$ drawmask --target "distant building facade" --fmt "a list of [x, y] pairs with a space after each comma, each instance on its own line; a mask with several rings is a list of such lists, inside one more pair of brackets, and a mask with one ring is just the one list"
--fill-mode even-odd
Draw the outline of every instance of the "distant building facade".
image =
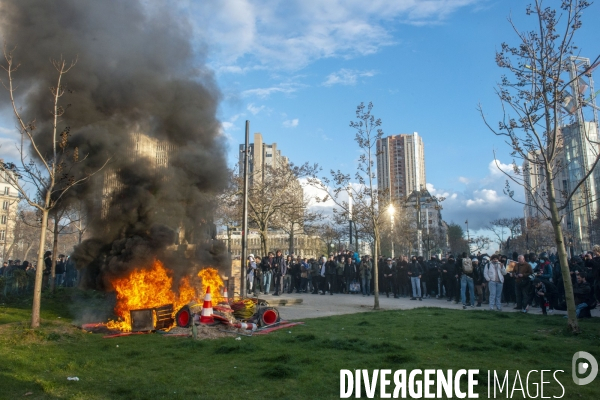
[[18, 209], [19, 197], [17, 190], [9, 184], [9, 171], [0, 171], [0, 203], [1, 207], [0, 212], [0, 254], [4, 260], [1, 261], [7, 261], [10, 256], [11, 247], [14, 243], [15, 239], [15, 228]]
[[390, 200], [394, 201], [403, 200], [413, 191], [425, 188], [426, 183], [425, 160], [425, 154], [423, 141], [416, 131], [412, 134], [403, 134], [388, 136], [377, 141], [377, 182], [379, 191], [388, 193]]
[[[303, 257], [311, 258], [315, 258], [323, 254], [324, 244], [320, 237], [296, 233], [294, 236], [294, 253]], [[278, 249], [281, 249], [283, 254], [287, 254], [289, 247], [289, 234], [283, 231], [270, 231], [267, 242], [267, 249], [274, 252]], [[232, 242], [230, 244], [232, 258], [237, 258], [241, 257], [241, 231], [232, 232], [229, 239], [226, 233], [219, 233], [216, 238], [227, 244], [228, 240]], [[260, 236], [258, 232], [250, 230], [248, 235], [247, 244], [247, 254], [266, 256], [266, 254], [262, 254]]]
[[[255, 182], [263, 181], [268, 173], [269, 168], [279, 168], [277, 167], [288, 165], [289, 161], [288, 157], [282, 156], [280, 151], [277, 147], [277, 143], [267, 144], [263, 142], [263, 138], [261, 133], [254, 133], [254, 142], [249, 144], [249, 168], [248, 173], [250, 187]], [[244, 144], [240, 144], [239, 147], [240, 152], [239, 171], [240, 176], [243, 175], [244, 167], [244, 159], [243, 154], [244, 148]]]
[[[597, 145], [592, 144], [598, 140], [598, 133], [596, 123], [587, 121], [580, 124], [576, 122], [560, 128], [561, 146], [559, 150], [561, 168], [555, 171], [553, 184], [555, 191], [554, 195], [559, 207], [564, 203], [564, 193], [569, 193], [591, 168], [599, 150]], [[592, 223], [598, 212], [598, 201], [600, 194], [600, 167], [597, 166], [572, 197], [564, 210], [560, 211], [562, 219], [562, 228], [572, 246], [578, 251], [589, 250], [593, 244], [590, 239], [590, 230]], [[524, 208], [525, 224], [528, 218], [545, 217], [537, 208], [547, 208], [547, 187], [544, 172], [539, 163], [525, 161], [523, 163], [523, 177], [525, 185], [525, 203]], [[531, 160], [541, 156], [538, 150], [529, 154]]]

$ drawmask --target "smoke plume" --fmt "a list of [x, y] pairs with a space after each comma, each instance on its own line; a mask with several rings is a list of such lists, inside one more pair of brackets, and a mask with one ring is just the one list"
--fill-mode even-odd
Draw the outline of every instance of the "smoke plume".
[[[70, 104], [59, 129], [70, 126], [70, 146], [78, 146], [80, 155], [88, 157], [76, 173], [88, 174], [98, 169], [110, 158], [108, 166], [86, 183], [70, 192], [67, 201], [84, 201], [91, 225], [92, 237], [77, 248], [74, 255], [78, 268], [86, 267], [89, 286], [101, 287], [106, 283], [102, 276], [121, 275], [157, 256], [166, 261], [165, 265], [183, 274], [201, 264], [214, 264], [223, 261], [220, 250], [209, 244], [215, 194], [224, 186], [226, 171], [224, 142], [219, 133], [220, 124], [216, 117], [220, 95], [213, 76], [205, 65], [205, 54], [192, 45], [192, 30], [189, 22], [165, 6], [151, 6], [139, 0], [18, 0], [0, 0], [0, 32], [8, 48], [16, 47], [13, 54], [20, 66], [15, 76], [23, 118], [37, 121], [36, 142], [48, 151], [51, 146], [48, 134], [52, 101], [48, 87], [55, 85], [57, 74], [49, 59], [78, 60], [63, 80], [68, 90], [62, 100], [63, 105]], [[143, 157], [134, 151], [133, 133], [140, 133], [165, 144], [169, 167], [156, 167], [152, 157]], [[180, 230], [185, 232], [185, 241], [197, 244], [195, 254], [185, 260], [164, 249], [178, 242]], [[111, 202], [105, 217], [101, 218], [103, 192], [109, 171], [120, 182], [114, 195], [103, 199]], [[3, 108], [7, 106], [7, 96], [0, 96]]]

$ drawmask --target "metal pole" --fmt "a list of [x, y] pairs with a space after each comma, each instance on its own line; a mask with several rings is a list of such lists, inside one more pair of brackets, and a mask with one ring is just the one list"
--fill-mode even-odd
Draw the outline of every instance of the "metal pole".
[[418, 256], [423, 256], [422, 230], [421, 213], [421, 205], [420, 201], [421, 191], [417, 191], [417, 230], [418, 252]]
[[391, 257], [392, 259], [395, 258], [394, 243], [394, 217], [393, 213], [390, 214], [391, 232]]
[[348, 209], [349, 229], [349, 248], [352, 244], [352, 238], [353, 234], [352, 229], [352, 217], [353, 219], [352, 212], [352, 196], [350, 190], [350, 185], [348, 188]]
[[244, 170], [243, 177], [244, 181], [243, 192], [243, 218], [242, 223], [241, 246], [241, 259], [240, 265], [241, 271], [240, 275], [241, 279], [240, 288], [240, 295], [245, 297], [246, 291], [246, 264], [247, 254], [248, 212], [247, 206], [248, 200], [248, 179], [249, 157], [249, 136], [250, 124], [249, 120], [246, 120], [244, 155]]
[[466, 221], [467, 231], [467, 235], [468, 249], [469, 255], [468, 253], [469, 257], [471, 253], [470, 243], [470, 240], [468, 224], [468, 218]]

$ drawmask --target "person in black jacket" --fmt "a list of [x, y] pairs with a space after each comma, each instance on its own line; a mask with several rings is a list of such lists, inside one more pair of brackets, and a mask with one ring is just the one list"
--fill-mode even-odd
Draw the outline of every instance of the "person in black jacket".
[[483, 292], [484, 294], [486, 280], [484, 276], [484, 266], [480, 263], [478, 259], [474, 259], [473, 264], [473, 278], [474, 282], [475, 294], [477, 300], [476, 307], [481, 307], [483, 299]]
[[356, 280], [357, 270], [356, 266], [353, 259], [349, 256], [345, 258], [344, 265], [344, 280], [345, 284], [344, 291], [346, 294], [350, 291], [349, 289], [351, 284]]
[[44, 254], [44, 258], [43, 281], [43, 286], [47, 286], [48, 285], [51, 274], [52, 264], [52, 252], [47, 250]]
[[297, 258], [293, 258], [291, 271], [287, 271], [291, 276], [292, 285], [290, 285], [288, 293], [292, 293], [293, 289], [295, 289], [297, 294], [301, 292], [301, 266], [302, 260], [300, 256], [295, 257]]
[[282, 254], [281, 250], [277, 250], [276, 255], [273, 261], [272, 270], [273, 275], [275, 284], [274, 283], [275, 289], [274, 295], [279, 296], [281, 288], [281, 283], [282, 277], [286, 276], [287, 270], [287, 266], [284, 258]]
[[547, 315], [546, 307], [549, 306], [549, 313], [553, 313], [556, 306], [557, 302], [558, 291], [556, 287], [553, 283], [536, 278], [533, 283], [534, 289], [535, 294], [538, 299], [538, 303], [542, 310], [543, 315]]
[[386, 292], [386, 295], [389, 299], [390, 292], [394, 293], [393, 286], [394, 281], [393, 278], [393, 270], [392, 259], [388, 257], [386, 260], [385, 266], [383, 268], [383, 281], [384, 285], [382, 289]]
[[415, 256], [413, 256], [410, 263], [408, 267], [408, 274], [410, 277], [412, 289], [412, 296], [410, 300], [415, 300], [418, 298], [420, 302], [422, 299], [421, 286], [422, 268], [420, 264]]
[[333, 295], [333, 292], [336, 285], [337, 264], [334, 259], [333, 255], [330, 255], [329, 259], [326, 264], [325, 268], [326, 268], [325, 284], [323, 288], [323, 295], [327, 291], [329, 291], [330, 295]]
[[427, 265], [422, 256], [420, 256], [416, 258], [421, 267], [422, 274], [420, 279], [421, 283], [421, 289], [422, 297], [425, 298], [429, 298], [429, 292], [427, 288], [427, 282], [429, 278], [429, 272], [427, 266]]
[[61, 254], [60, 254], [58, 259], [56, 263], [55, 272], [55, 287], [59, 287], [63, 286], [66, 269], [65, 262], [65, 255]]
[[275, 269], [274, 254], [271, 252], [269, 252], [267, 257], [266, 255], [262, 260], [260, 266], [262, 274], [262, 286], [264, 289], [264, 294], [268, 296], [272, 279], [273, 271]]
[[398, 297], [407, 297], [410, 292], [409, 278], [408, 271], [408, 264], [407, 257], [403, 255], [402, 260], [398, 260], [395, 267], [395, 276], [396, 292]]
[[573, 291], [575, 300], [576, 308], [576, 314], [579, 319], [583, 311], [584, 312], [589, 313], [589, 306], [593, 305], [593, 301], [590, 285], [586, 282], [586, 278], [581, 274], [577, 274], [577, 282], [573, 287]]
[[455, 293], [455, 268], [456, 270], [455, 260], [453, 256], [449, 256], [448, 260], [442, 267], [442, 281], [445, 288], [446, 293], [448, 297], [447, 301], [451, 301]]
[[428, 281], [427, 285], [430, 292], [435, 292], [436, 298], [440, 297], [438, 281], [440, 274], [439, 268], [440, 264], [436, 256], [434, 254], [426, 264]]

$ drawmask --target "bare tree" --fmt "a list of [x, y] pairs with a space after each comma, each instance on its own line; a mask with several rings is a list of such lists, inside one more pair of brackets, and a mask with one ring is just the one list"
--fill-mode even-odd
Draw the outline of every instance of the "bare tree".
[[[261, 241], [261, 252], [266, 255], [268, 251], [268, 236], [271, 228], [280, 226], [280, 219], [287, 209], [297, 207], [298, 203], [297, 197], [304, 194], [299, 180], [304, 177], [313, 176], [318, 169], [318, 165], [305, 164], [298, 166], [292, 164], [265, 166], [263, 170], [256, 167], [252, 173], [253, 177], [248, 189], [248, 212], [249, 224], [258, 230]], [[234, 177], [229, 193], [224, 197], [228, 199], [228, 207], [241, 207], [239, 199], [243, 192], [243, 183], [241, 177]]]
[[[40, 324], [40, 311], [44, 264], [44, 249], [49, 215], [70, 189], [86, 181], [91, 175], [76, 176], [73, 166], [86, 160], [79, 158], [78, 148], [70, 149], [69, 144], [70, 127], [64, 125], [62, 118], [68, 106], [62, 106], [60, 100], [67, 90], [62, 79], [75, 65], [75, 61], [68, 63], [62, 58], [51, 62], [57, 73], [56, 85], [50, 88], [52, 100], [51, 122], [46, 136], [37, 135], [47, 142], [41, 143], [35, 140], [33, 132], [36, 128], [35, 118], [27, 122], [21, 114], [14, 96], [16, 89], [13, 75], [20, 66], [14, 62], [12, 52], [5, 47], [3, 52], [6, 63], [1, 66], [7, 72], [7, 81], [2, 81], [3, 87], [8, 91], [13, 111], [21, 137], [19, 148], [20, 156], [20, 167], [13, 163], [0, 163], [0, 170], [7, 173], [9, 184], [14, 187], [28, 204], [40, 212], [41, 218], [37, 264], [32, 310], [31, 326], [36, 329]], [[32, 158], [27, 155], [26, 146], [30, 147], [33, 154]], [[51, 150], [49, 154], [41, 149], [48, 146]]]
[[418, 246], [418, 237], [416, 221], [413, 215], [414, 211], [414, 208], [405, 204], [401, 204], [400, 206], [394, 209], [393, 220], [393, 229], [390, 229], [390, 225], [389, 222], [385, 225], [387, 229], [382, 232], [382, 243], [386, 243], [382, 247], [391, 246], [392, 240], [393, 240], [395, 255], [401, 255], [410, 256]]
[[527, 218], [525, 222], [525, 230], [518, 236], [511, 240], [511, 248], [520, 253], [527, 253], [531, 252], [538, 253], [552, 249], [556, 247], [554, 233], [551, 223], [547, 219], [540, 217]]
[[35, 239], [39, 240], [41, 220], [39, 213], [26, 202], [20, 202], [15, 227], [15, 241], [16, 245], [14, 253], [15, 254], [14, 258], [17, 259], [26, 260], [30, 251], [36, 251], [36, 246], [40, 243]]
[[[571, 281], [567, 264], [567, 256], [561, 224], [561, 212], [566, 211], [572, 198], [586, 192], [589, 178], [599, 161], [597, 132], [588, 131], [584, 122], [584, 107], [588, 104], [583, 100], [580, 80], [590, 73], [598, 58], [593, 59], [592, 63], [580, 63], [574, 41], [575, 34], [582, 27], [582, 14], [591, 4], [586, 0], [562, 0], [559, 11], [546, 7], [543, 0], [535, 0], [526, 10], [526, 14], [534, 18], [532, 31], [522, 32], [509, 20], [518, 38], [518, 44], [514, 47], [504, 42], [496, 55], [496, 63], [508, 73], [502, 76], [497, 91], [505, 116], [496, 128], [486, 121], [480, 106], [480, 112], [487, 126], [494, 134], [505, 139], [513, 158], [524, 161], [524, 169], [513, 161], [513, 174], [508, 174], [505, 192], [514, 200], [514, 192], [511, 188], [512, 183], [524, 188], [531, 206], [552, 224], [564, 281], [568, 312], [568, 324], [573, 332], [579, 332]], [[583, 144], [593, 155], [586, 165], [581, 165], [582, 171], [567, 187], [555, 187], [555, 177], [565, 170], [568, 166], [564, 156], [566, 143], [563, 139], [563, 131], [569, 125], [578, 132]], [[595, 200], [586, 196], [585, 203]]]
[[319, 222], [322, 218], [322, 213], [318, 211], [311, 211], [308, 207], [311, 201], [310, 197], [303, 192], [301, 187], [297, 193], [289, 193], [292, 198], [292, 203], [287, 207], [282, 208], [277, 218], [277, 224], [282, 230], [288, 234], [289, 249], [288, 247], [289, 254], [295, 254], [294, 242], [295, 236], [298, 233], [306, 234], [309, 231], [311, 226]]
[[66, 215], [71, 232], [77, 234], [77, 244], [81, 244], [82, 240], [86, 233], [89, 226], [89, 221], [88, 217], [87, 212], [82, 201], [77, 201], [70, 206]]
[[486, 228], [494, 233], [497, 242], [500, 246], [501, 250], [505, 249], [508, 250], [509, 248], [511, 238], [515, 238], [519, 235], [521, 231], [521, 227], [523, 223], [523, 219], [519, 217], [513, 217], [509, 218], [500, 218], [490, 221], [488, 226]]
[[491, 243], [491, 239], [485, 236], [477, 236], [469, 239], [468, 244], [469, 242], [469, 246], [470, 252], [471, 254], [475, 253], [489, 249], [490, 243]]
[[231, 253], [231, 248], [232, 232], [239, 227], [241, 228], [242, 212], [242, 201], [240, 197], [242, 188], [237, 186], [244, 184], [236, 175], [234, 170], [230, 170], [227, 188], [218, 196], [216, 213], [214, 220], [217, 225], [226, 227], [228, 252]]
[[323, 242], [324, 248], [324, 254], [329, 254], [335, 246], [335, 244], [341, 242], [347, 234], [347, 231], [339, 224], [334, 221], [329, 221], [319, 224], [315, 225], [314, 229], [317, 234], [318, 238]]
[[[360, 103], [356, 110], [356, 121], [351, 121], [349, 126], [356, 130], [355, 139], [361, 151], [359, 158], [357, 171], [354, 176], [356, 184], [351, 184], [351, 176], [340, 171], [330, 171], [330, 177], [323, 177], [319, 179], [315, 177], [309, 179], [309, 183], [325, 193], [324, 197], [317, 199], [317, 201], [326, 201], [331, 198], [336, 205], [346, 217], [350, 217], [373, 236], [374, 263], [374, 309], [379, 309], [379, 298], [377, 256], [380, 252], [381, 234], [381, 227], [385, 220], [386, 210], [389, 200], [389, 196], [379, 192], [376, 187], [375, 162], [377, 154], [376, 149], [377, 140], [383, 138], [383, 131], [380, 127], [382, 123], [381, 119], [377, 119], [371, 113], [373, 106], [372, 102], [365, 107], [364, 103]], [[348, 201], [344, 201], [344, 196], [347, 192], [352, 197], [352, 210]]]

